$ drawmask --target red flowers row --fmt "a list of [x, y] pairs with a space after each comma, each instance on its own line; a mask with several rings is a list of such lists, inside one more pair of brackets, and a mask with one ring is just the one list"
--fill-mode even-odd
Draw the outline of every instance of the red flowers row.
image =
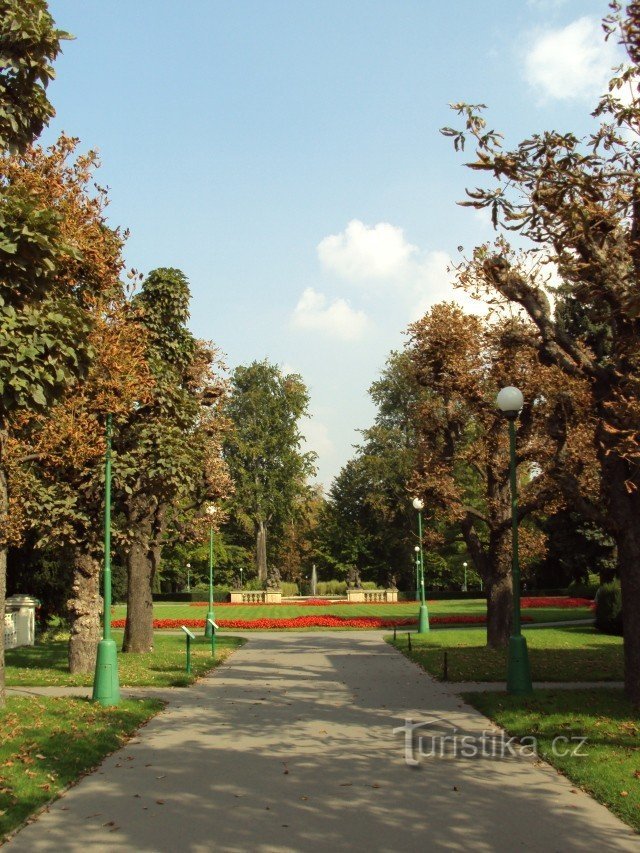
[[[333, 615], [320, 615], [316, 616], [300, 616], [280, 619], [274, 618], [267, 618], [251, 620], [239, 619], [220, 619], [216, 621], [221, 628], [250, 629], [272, 629], [318, 627], [349, 627], [366, 629], [373, 628], [387, 628], [411, 626], [416, 624], [416, 618], [394, 619], [386, 619], [378, 617], [358, 617], [350, 618]], [[161, 629], [186, 627], [193, 628], [204, 628], [205, 619], [156, 619], [153, 623], [154, 628]], [[486, 620], [484, 616], [461, 616], [435, 616], [430, 619], [430, 625], [447, 624], [483, 624]], [[126, 625], [123, 618], [111, 622], [112, 628], [122, 628]], [[524, 617], [522, 621], [532, 621], [531, 617]]]
[[594, 607], [594, 601], [584, 598], [558, 597], [521, 597], [521, 608], [540, 608], [544, 607], [563, 608]]

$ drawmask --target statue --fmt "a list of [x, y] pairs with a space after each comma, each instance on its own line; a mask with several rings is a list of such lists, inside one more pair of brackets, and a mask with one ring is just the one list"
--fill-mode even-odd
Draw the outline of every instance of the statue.
[[281, 578], [280, 573], [277, 567], [269, 565], [267, 569], [266, 589], [271, 590], [280, 590], [281, 586]]

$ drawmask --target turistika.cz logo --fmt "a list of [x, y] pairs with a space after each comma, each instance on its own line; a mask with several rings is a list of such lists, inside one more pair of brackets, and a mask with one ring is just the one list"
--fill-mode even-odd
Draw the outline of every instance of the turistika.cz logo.
[[[538, 757], [538, 740], [534, 735], [518, 738], [508, 736], [505, 732], [498, 730], [484, 730], [479, 733], [464, 733], [444, 720], [434, 717], [426, 720], [416, 721], [409, 718], [405, 719], [404, 725], [393, 729], [393, 734], [404, 733], [404, 758], [407, 765], [413, 767], [418, 766], [422, 760], [431, 758], [478, 759], [500, 760], [510, 758]], [[575, 736], [557, 736], [551, 743], [552, 753], [557, 756], [586, 757], [587, 753], [582, 750], [588, 738]]]

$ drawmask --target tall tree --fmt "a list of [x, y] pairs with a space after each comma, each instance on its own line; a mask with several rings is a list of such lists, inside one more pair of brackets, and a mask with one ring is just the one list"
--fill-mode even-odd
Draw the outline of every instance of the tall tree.
[[104, 270], [105, 257], [88, 247], [87, 235], [95, 224], [101, 230], [100, 201], [86, 194], [84, 177], [92, 159], [79, 158], [72, 166], [65, 162], [76, 141], [63, 138], [48, 155], [28, 148], [23, 155], [0, 157], [0, 615], [4, 607], [8, 521], [8, 445], [12, 419], [31, 413], [44, 412], [67, 392], [70, 386], [86, 376], [93, 356], [91, 337], [93, 322], [90, 308], [112, 285], [112, 279]]
[[308, 393], [300, 377], [295, 374], [283, 375], [280, 369], [265, 360], [236, 368], [232, 376], [230, 397], [225, 411], [234, 426], [225, 442], [224, 451], [235, 490], [229, 509], [232, 522], [240, 534], [253, 539], [258, 577], [263, 582], [278, 583], [277, 569], [273, 565], [268, 579], [268, 536], [273, 536], [275, 546], [286, 525], [301, 508], [298, 499], [308, 493], [307, 478], [313, 474], [315, 453], [301, 451], [303, 438], [299, 426], [300, 419], [307, 413]]
[[98, 559], [102, 550], [101, 522], [103, 495], [101, 458], [104, 452], [104, 419], [107, 412], [122, 412], [145, 393], [146, 366], [142, 357], [141, 331], [128, 311], [123, 286], [118, 278], [123, 267], [121, 235], [105, 225], [106, 191], [93, 188], [96, 153], [76, 155], [77, 141], [63, 136], [47, 151], [35, 148], [22, 158], [7, 159], [4, 164], [9, 181], [23, 183], [31, 196], [59, 211], [61, 232], [83, 259], [83, 276], [92, 283], [92, 293], [85, 299], [84, 322], [89, 327], [87, 344], [94, 356], [84, 380], [71, 385], [49, 408], [16, 412], [9, 420], [10, 491], [12, 503], [12, 541], [17, 544], [22, 527], [28, 527], [40, 546], [64, 548], [74, 574], [70, 604], [71, 626], [70, 663], [73, 671], [91, 671], [99, 629]]
[[229, 484], [221, 454], [221, 440], [227, 423], [219, 411], [226, 387], [218, 372], [217, 355], [211, 347], [196, 339], [188, 329], [190, 293], [187, 279], [180, 270], [161, 267], [149, 273], [132, 302], [146, 331], [146, 358], [154, 383], [149, 400], [141, 403], [116, 425], [114, 471], [117, 493], [126, 522], [126, 556], [128, 577], [127, 618], [123, 647], [124, 652], [148, 652], [153, 646], [153, 581], [159, 566], [165, 537], [174, 513], [183, 513], [189, 505], [192, 513], [201, 509], [203, 501], [227, 496]]
[[[517, 319], [488, 320], [464, 314], [456, 305], [438, 304], [411, 328], [410, 355], [419, 383], [426, 392], [415, 416], [419, 442], [418, 472], [413, 481], [437, 519], [459, 523], [469, 553], [484, 583], [487, 597], [487, 642], [492, 648], [506, 645], [511, 632], [513, 611], [511, 564], [511, 505], [506, 425], [495, 404], [496, 393], [503, 385], [516, 385], [522, 390], [526, 402], [517, 426], [519, 480], [522, 493], [519, 508], [520, 521], [536, 510], [557, 505], [558, 488], [544, 473], [554, 458], [554, 444], [548, 441], [546, 427], [558, 393], [559, 370], [552, 367], [535, 367], [536, 351], [530, 341], [534, 328]], [[523, 530], [523, 546], [536, 546], [534, 532]]]
[[[602, 123], [585, 141], [570, 133], [547, 132], [533, 135], [509, 151], [502, 148], [502, 136], [487, 128], [481, 108], [459, 103], [456, 108], [465, 120], [465, 130], [445, 129], [460, 149], [469, 135], [476, 146], [476, 160], [468, 165], [493, 177], [492, 185], [469, 192], [467, 204], [491, 210], [495, 226], [526, 239], [540, 260], [554, 263], [565, 286], [580, 303], [592, 327], [606, 325], [609, 337], [606, 351], [599, 350], [588, 336], [575, 338], [566, 333], [561, 317], [555, 317], [542, 276], [528, 263], [519, 263], [504, 241], [478, 249], [462, 276], [463, 283], [484, 289], [522, 307], [538, 331], [537, 345], [541, 362], [555, 364], [568, 378], [577, 377], [589, 383], [591, 407], [596, 424], [594, 444], [602, 473], [602, 501], [589, 502], [574, 479], [558, 468], [558, 480], [577, 508], [607, 529], [616, 542], [624, 607], [625, 685], [628, 696], [640, 706], [640, 403], [640, 164], [638, 79], [640, 75], [640, 5], [613, 3], [605, 27], [607, 37], [617, 36], [628, 52], [629, 64], [611, 82], [609, 91], [601, 100], [593, 115]], [[623, 90], [632, 98], [622, 98]]]
[[46, 93], [47, 85], [55, 76], [52, 64], [60, 53], [60, 41], [70, 38], [69, 34], [56, 29], [45, 0], [0, 0], [0, 152], [23, 152], [38, 137], [55, 113]]

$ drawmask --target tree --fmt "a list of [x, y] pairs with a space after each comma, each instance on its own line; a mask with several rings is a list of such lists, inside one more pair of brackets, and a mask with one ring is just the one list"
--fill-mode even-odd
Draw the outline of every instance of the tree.
[[[132, 303], [146, 332], [145, 356], [154, 382], [150, 396], [116, 424], [114, 475], [119, 503], [125, 519], [126, 557], [128, 577], [127, 614], [123, 651], [136, 653], [149, 651], [153, 644], [153, 582], [159, 567], [165, 538], [173, 517], [178, 514], [199, 514], [205, 501], [227, 497], [229, 481], [221, 454], [221, 442], [228, 422], [221, 415], [221, 403], [226, 386], [218, 372], [217, 354], [211, 346], [195, 339], [186, 326], [189, 315], [190, 290], [186, 277], [178, 269], [160, 268], [149, 273]], [[200, 529], [204, 527], [204, 518], [200, 517]]]
[[[280, 369], [265, 360], [236, 368], [231, 378], [231, 392], [225, 411], [234, 426], [224, 443], [224, 453], [235, 489], [229, 508], [232, 525], [240, 539], [252, 538], [254, 544], [257, 574], [261, 581], [277, 584], [279, 580], [274, 566], [268, 579], [268, 550], [274, 551], [288, 521], [295, 517], [301, 506], [299, 500], [308, 494], [307, 478], [314, 473], [315, 453], [301, 451], [302, 438], [298, 421], [307, 413], [308, 393], [300, 377], [295, 374], [283, 375]], [[270, 536], [273, 540], [271, 550], [268, 543]]]
[[[468, 135], [475, 141], [476, 159], [470, 166], [493, 177], [494, 184], [468, 192], [468, 205], [491, 209], [495, 226], [526, 239], [540, 262], [554, 264], [565, 287], [579, 303], [593, 327], [605, 325], [609, 336], [605, 352], [597, 348], [586, 334], [576, 339], [566, 333], [561, 316], [555, 316], [545, 288], [544, 276], [525, 258], [521, 263], [502, 238], [492, 246], [480, 247], [461, 275], [462, 282], [520, 306], [538, 330], [537, 347], [541, 363], [556, 365], [568, 379], [576, 377], [588, 383], [595, 425], [594, 446], [602, 475], [600, 502], [588, 500], [576, 479], [558, 467], [557, 480], [576, 508], [605, 528], [616, 542], [624, 608], [625, 689], [634, 703], [640, 705], [640, 401], [640, 154], [640, 106], [637, 83], [640, 72], [640, 5], [631, 2], [624, 13], [620, 3], [614, 2], [604, 25], [607, 38], [616, 34], [628, 52], [629, 63], [611, 82], [609, 91], [600, 101], [593, 115], [601, 122], [586, 140], [553, 131], [536, 134], [510, 150], [503, 150], [500, 134], [487, 129], [481, 108], [459, 103], [455, 108], [465, 119], [465, 130], [444, 129], [461, 149]], [[632, 95], [630, 101], [620, 97], [624, 90]]]
[[94, 357], [84, 378], [67, 388], [63, 395], [47, 409], [15, 412], [8, 422], [8, 433], [13, 532], [11, 542], [19, 543], [22, 528], [27, 528], [39, 547], [62, 550], [73, 569], [72, 594], [68, 604], [71, 621], [70, 664], [72, 671], [92, 671], [99, 630], [99, 558], [102, 554], [104, 421], [106, 412], [121, 413], [146, 395], [149, 375], [143, 357], [143, 334], [128, 306], [119, 276], [123, 266], [121, 234], [107, 227], [105, 219], [106, 191], [91, 188], [97, 162], [95, 154], [76, 155], [77, 140], [62, 137], [47, 152], [36, 147], [26, 157], [4, 162], [11, 181], [22, 181], [32, 196], [41, 198], [60, 211], [60, 230], [83, 258], [84, 276], [93, 283], [93, 293], [84, 300], [85, 323], [89, 326], [88, 345]]
[[[515, 317], [489, 320], [467, 315], [456, 305], [444, 303], [436, 306], [411, 328], [409, 353], [418, 382], [425, 392], [415, 416], [418, 439], [418, 467], [413, 483], [437, 521], [459, 524], [469, 553], [484, 583], [487, 599], [487, 643], [494, 648], [505, 646], [511, 633], [513, 612], [511, 564], [511, 505], [506, 423], [494, 404], [497, 391], [505, 385], [517, 385], [523, 392], [526, 403], [517, 424], [518, 468], [520, 496], [519, 521], [539, 509], [555, 507], [558, 490], [545, 474], [554, 457], [554, 444], [547, 439], [547, 423], [558, 395], [558, 368], [535, 366], [536, 352], [530, 341], [534, 328]], [[522, 551], [542, 546], [534, 529], [523, 528]]]
[[1, 0], [0, 10], [0, 152], [23, 152], [38, 136], [56, 113], [47, 98], [46, 91], [48, 84], [55, 76], [52, 64], [60, 51], [60, 41], [71, 38], [69, 34], [55, 28], [45, 0]]
[[91, 339], [93, 320], [91, 306], [103, 298], [105, 290], [112, 287], [112, 254], [92, 245], [92, 236], [98, 236], [98, 246], [119, 241], [114, 233], [102, 227], [100, 196], [89, 197], [85, 192], [93, 156], [79, 157], [71, 166], [67, 161], [77, 141], [64, 137], [46, 153], [33, 148], [18, 156], [0, 158], [0, 614], [4, 605], [6, 570], [6, 547], [9, 537], [15, 534], [15, 520], [9, 513], [8, 478], [11, 472], [10, 432], [18, 419], [39, 413], [44, 413], [76, 383], [86, 377], [94, 354]]

